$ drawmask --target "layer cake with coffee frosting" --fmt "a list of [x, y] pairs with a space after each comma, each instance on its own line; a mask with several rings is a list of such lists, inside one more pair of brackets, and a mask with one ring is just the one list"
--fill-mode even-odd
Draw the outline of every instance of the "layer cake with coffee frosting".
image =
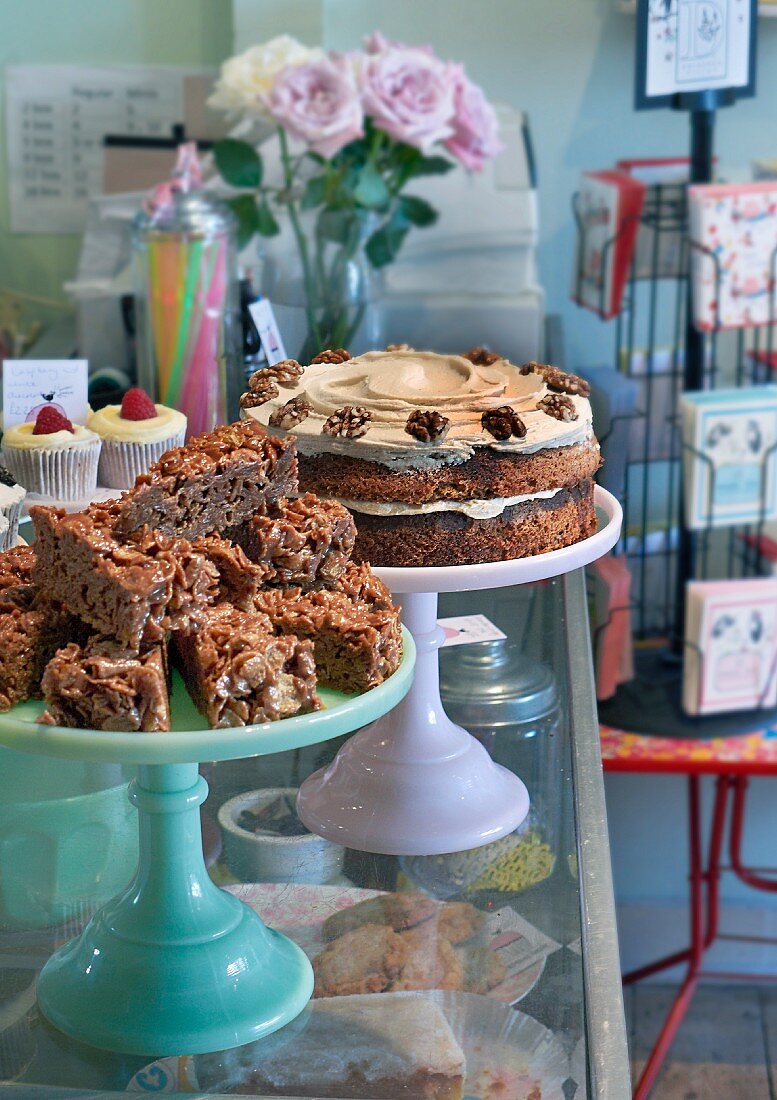
[[351, 358], [343, 349], [323, 353], [305, 369], [291, 360], [257, 372], [241, 402], [243, 413], [281, 436], [293, 433], [297, 438], [300, 490], [338, 500], [353, 513], [358, 528], [354, 559], [386, 566], [456, 565], [508, 559], [546, 552], [581, 540], [596, 531], [592, 478], [601, 463], [585, 380], [554, 367], [533, 363], [518, 366], [480, 347], [462, 355], [445, 355], [402, 347]]

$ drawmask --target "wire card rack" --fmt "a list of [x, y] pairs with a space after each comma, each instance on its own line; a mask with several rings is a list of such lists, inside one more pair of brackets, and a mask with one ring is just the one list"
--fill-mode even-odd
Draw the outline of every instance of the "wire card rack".
[[[605, 464], [598, 478], [620, 498], [624, 510], [623, 535], [613, 553], [625, 555], [631, 576], [629, 605], [612, 608], [599, 633], [617, 613], [630, 613], [635, 644], [635, 679], [620, 686], [612, 699], [600, 705], [600, 716], [606, 724], [629, 730], [684, 736], [721, 736], [760, 727], [777, 714], [773, 707], [726, 715], [691, 717], [681, 712], [682, 660], [687, 648], [683, 631], [685, 581], [756, 577], [777, 571], [777, 525], [769, 522], [765, 488], [777, 474], [777, 440], [762, 456], [760, 508], [755, 522], [725, 526], [713, 522], [717, 471], [710, 457], [683, 439], [680, 400], [684, 390], [685, 336], [688, 311], [692, 309], [692, 256], [695, 251], [714, 265], [717, 304], [723, 275], [717, 254], [690, 238], [684, 184], [650, 184], [638, 222], [638, 232], [618, 313], [607, 321], [605, 274], [598, 279], [599, 308], [594, 310], [613, 330], [615, 368], [632, 385], [626, 408], [612, 410], [598, 436]], [[749, 328], [723, 329], [717, 314], [713, 327], [699, 334], [704, 343], [703, 389], [761, 386], [776, 380], [777, 365], [777, 249], [771, 263], [769, 324]], [[684, 530], [683, 461], [690, 454], [708, 466], [708, 524], [695, 531]], [[586, 229], [576, 194], [572, 202], [578, 236], [573, 298], [581, 302]], [[606, 274], [613, 250], [630, 223], [625, 220], [602, 247], [600, 271]], [[592, 371], [592, 400], [596, 401], [596, 371]]]

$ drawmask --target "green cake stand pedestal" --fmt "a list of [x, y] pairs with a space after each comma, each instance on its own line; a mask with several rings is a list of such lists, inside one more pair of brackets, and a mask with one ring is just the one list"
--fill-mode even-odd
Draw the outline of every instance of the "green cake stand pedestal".
[[165, 1055], [209, 1052], [245, 1044], [282, 1027], [304, 1008], [313, 990], [312, 967], [300, 947], [266, 926], [250, 908], [212, 883], [204, 866], [199, 809], [209, 790], [197, 763], [262, 755], [318, 743], [365, 726], [395, 707], [411, 686], [415, 653], [412, 638], [404, 631], [404, 656], [399, 670], [379, 687], [355, 697], [322, 689], [323, 710], [273, 723], [221, 730], [207, 730], [178, 677], [174, 674], [172, 694], [172, 733], [130, 733], [69, 729], [35, 724], [44, 704], [31, 700], [0, 716], [0, 744], [22, 751], [73, 759], [138, 765], [137, 773], [128, 790], [139, 817], [139, 862], [134, 878], [123, 892], [95, 913], [80, 935], [59, 949], [44, 966], [38, 981], [38, 1003], [45, 1018], [68, 1035], [92, 1046], [124, 1053]]

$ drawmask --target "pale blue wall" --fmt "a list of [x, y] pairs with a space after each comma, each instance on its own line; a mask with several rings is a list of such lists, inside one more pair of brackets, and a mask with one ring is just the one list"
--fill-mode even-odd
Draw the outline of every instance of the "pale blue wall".
[[[582, 169], [611, 166], [619, 157], [685, 155], [688, 141], [687, 117], [669, 111], [635, 112], [632, 106], [634, 17], [616, 11], [615, 0], [379, 0], [324, 0], [323, 34], [326, 46], [342, 49], [357, 45], [362, 35], [378, 27], [391, 38], [433, 43], [439, 54], [462, 60], [490, 94], [530, 113], [539, 177], [541, 225], [540, 268], [549, 310], [563, 315], [569, 365], [607, 362], [613, 353], [612, 328], [568, 302], [573, 242], [570, 200]], [[685, 783], [672, 778], [612, 776], [606, 780], [616, 888], [620, 901], [659, 901], [686, 896]], [[759, 19], [759, 97], [719, 113], [717, 147], [722, 169], [746, 175], [753, 157], [777, 156], [777, 19]], [[755, 865], [777, 863], [775, 782], [757, 780], [752, 793], [747, 853]], [[775, 895], [755, 895], [729, 879], [724, 885], [723, 899], [777, 905]], [[625, 956], [639, 956], [639, 944], [623, 944]]]
[[[230, 52], [233, 33], [231, 0], [65, 0], [0, 0], [0, 67], [19, 64], [116, 65], [135, 64], [215, 68]], [[18, 293], [63, 299], [62, 283], [74, 277], [81, 242], [79, 235], [11, 234], [8, 208], [4, 89], [0, 80], [0, 286]], [[40, 314], [45, 323], [51, 320], [50, 312], [32, 307], [30, 316]]]
[[[615, 11], [615, 0], [232, 0], [68, 0], [67, 5], [53, 0], [0, 0], [1, 61], [214, 64], [229, 52], [233, 11], [239, 48], [287, 30], [306, 40], [341, 49], [356, 45], [363, 34], [376, 28], [407, 41], [433, 43], [441, 54], [462, 60], [489, 94], [530, 112], [539, 172], [542, 227], [540, 265], [550, 310], [563, 314], [570, 363], [603, 363], [611, 353], [612, 339], [609, 328], [568, 302], [573, 236], [569, 202], [582, 169], [610, 166], [618, 157], [679, 154], [687, 149], [687, 121], [667, 111], [636, 114], [631, 108], [634, 18]], [[681, 897], [684, 890], [684, 850], [677, 840], [684, 835], [684, 788], [677, 779], [609, 777], [608, 792], [616, 885], [622, 899]], [[759, 20], [760, 82], [758, 99], [721, 113], [718, 140], [721, 162], [743, 171], [754, 156], [777, 156], [777, 20]], [[57, 294], [62, 279], [71, 276], [78, 244], [74, 238], [12, 237], [7, 232], [7, 200], [0, 180], [0, 260], [3, 269], [2, 284], [37, 293]], [[749, 853], [757, 864], [773, 861], [777, 818], [772, 782], [755, 784]], [[743, 892], [729, 884], [725, 896], [740, 899]], [[662, 860], [651, 858], [651, 845], [662, 850]]]
[[[390, 37], [433, 44], [441, 55], [462, 60], [490, 95], [529, 112], [539, 173], [541, 224], [540, 269], [550, 311], [563, 313], [570, 366], [605, 362], [612, 353], [612, 328], [569, 303], [573, 241], [570, 200], [582, 169], [609, 167], [621, 156], [682, 155], [687, 151], [687, 117], [667, 111], [637, 113], [632, 109], [634, 17], [617, 11], [613, 0], [324, 0], [323, 32], [326, 46], [342, 49], [356, 45], [363, 34], [377, 27]], [[718, 146], [723, 164], [746, 168], [754, 156], [777, 155], [777, 129], [773, 121], [777, 100], [777, 19], [760, 19], [759, 24], [761, 59], [759, 99], [720, 113]]]

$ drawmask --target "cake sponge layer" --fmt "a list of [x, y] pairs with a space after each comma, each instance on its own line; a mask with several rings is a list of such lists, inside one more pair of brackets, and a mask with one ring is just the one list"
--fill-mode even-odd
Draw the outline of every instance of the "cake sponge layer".
[[593, 500], [593, 481], [585, 478], [580, 484], [560, 491], [553, 497], [528, 501], [508, 508], [498, 517], [486, 520], [474, 520], [460, 513], [440, 512], [417, 516], [391, 517], [358, 516], [358, 529], [354, 557], [358, 561], [368, 561], [374, 566], [399, 567], [447, 566], [498, 561], [540, 554], [572, 544], [595, 533], [597, 524]]

